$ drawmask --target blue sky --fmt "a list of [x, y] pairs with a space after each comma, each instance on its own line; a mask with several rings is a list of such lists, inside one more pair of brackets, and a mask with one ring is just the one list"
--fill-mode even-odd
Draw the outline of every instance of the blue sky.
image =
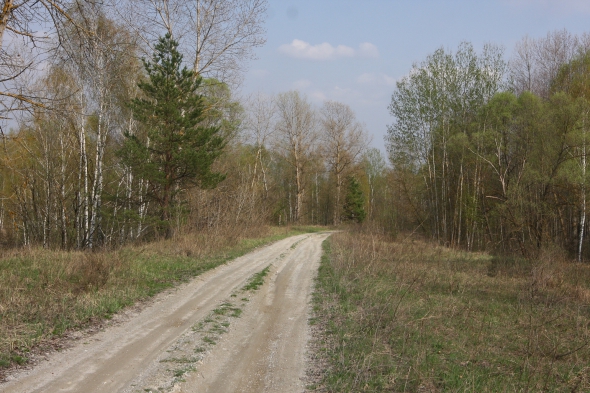
[[565, 29], [574, 34], [590, 33], [590, 0], [356, 0], [301, 0], [295, 1], [269, 0], [269, 10], [266, 24], [267, 44], [256, 51], [258, 59], [250, 63], [241, 91], [243, 95], [259, 92], [273, 94], [290, 90], [298, 90], [319, 107], [324, 100], [336, 100], [349, 105], [372, 136], [372, 145], [384, 151], [384, 139], [387, 124], [393, 122], [387, 109], [396, 81], [408, 73], [414, 62], [420, 62], [441, 46], [454, 51], [462, 41], [469, 41], [479, 50], [486, 42], [504, 46], [506, 60], [510, 58], [515, 44], [527, 35], [533, 38], [545, 37], [549, 31]]

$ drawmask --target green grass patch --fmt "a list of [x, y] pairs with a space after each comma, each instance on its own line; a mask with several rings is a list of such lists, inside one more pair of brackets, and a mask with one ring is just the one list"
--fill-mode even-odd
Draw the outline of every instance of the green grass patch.
[[495, 257], [482, 253], [470, 253], [451, 250], [421, 242], [399, 242], [371, 233], [336, 233], [324, 243], [324, 253], [319, 270], [314, 298], [314, 322], [322, 325], [325, 336], [318, 354], [329, 362], [320, 385], [333, 392], [508, 392], [517, 391], [590, 392], [590, 266], [566, 261], [553, 254], [542, 255], [537, 261]]
[[241, 315], [243, 311], [241, 308], [236, 307], [231, 309], [231, 314], [230, 312], [229, 316], [235, 318], [239, 318]]
[[264, 284], [264, 279], [267, 275], [270, 269], [270, 265], [266, 267], [266, 268], [259, 272], [253, 275], [247, 283], [242, 289], [242, 291], [253, 291], [257, 290], [260, 286]]
[[185, 374], [196, 370], [196, 367], [192, 366], [188, 366], [181, 368], [173, 370], [173, 376], [175, 377], [175, 381], [178, 382], [184, 382], [184, 378], [183, 380], [182, 378]]
[[171, 358], [160, 360], [160, 363], [170, 363], [187, 364], [191, 364], [196, 362], [198, 360], [195, 358], [182, 357], [180, 358]]
[[203, 337], [203, 342], [205, 342], [207, 344], [211, 345], [215, 345], [216, 343], [216, 341], [212, 338], [208, 336], [204, 336], [206, 337]]

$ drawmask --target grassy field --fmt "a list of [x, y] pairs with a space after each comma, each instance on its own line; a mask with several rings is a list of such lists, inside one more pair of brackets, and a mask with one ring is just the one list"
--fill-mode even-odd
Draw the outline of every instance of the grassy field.
[[261, 228], [257, 230], [248, 230], [248, 236], [231, 233], [202, 233], [183, 236], [176, 239], [135, 246], [128, 246], [116, 251], [102, 252], [66, 252], [37, 249], [27, 249], [7, 251], [0, 257], [0, 380], [3, 370], [13, 365], [26, 363], [32, 347], [38, 349], [48, 345], [51, 339], [62, 336], [65, 332], [83, 328], [111, 316], [124, 307], [151, 296], [252, 250], [257, 247], [295, 234], [313, 231], [315, 228]]
[[546, 252], [536, 261], [494, 257], [484, 253], [470, 253], [451, 250], [418, 241], [396, 242], [381, 235], [360, 231], [352, 233], [336, 233], [324, 243], [326, 252], [321, 265], [315, 297], [316, 322], [323, 324], [326, 336], [320, 354], [330, 365], [316, 389], [320, 391], [348, 392], [589, 392], [590, 386], [590, 265], [565, 261], [556, 253]]

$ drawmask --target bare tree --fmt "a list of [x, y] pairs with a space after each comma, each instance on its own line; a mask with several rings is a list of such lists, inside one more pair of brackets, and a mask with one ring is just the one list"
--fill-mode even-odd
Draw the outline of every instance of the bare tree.
[[189, 47], [194, 49], [194, 70], [202, 75], [211, 76], [224, 81], [230, 80], [243, 72], [247, 60], [254, 58], [253, 48], [263, 45], [266, 41], [262, 24], [266, 13], [267, 5], [266, 0], [196, 0], [196, 6], [191, 14], [190, 26], [193, 27], [184, 39], [189, 43]]
[[[125, 28], [107, 17], [102, 7], [90, 4], [77, 6], [72, 13], [76, 23], [92, 34], [81, 35], [69, 26], [65, 26], [60, 31], [63, 41], [59, 55], [61, 64], [75, 78], [79, 89], [76, 93], [79, 108], [76, 125], [78, 132], [80, 164], [80, 201], [82, 214], [79, 227], [84, 229], [79, 247], [93, 248], [101, 235], [101, 221], [102, 197], [104, 186], [104, 165], [106, 148], [109, 138], [126, 126], [117, 122], [129, 89], [129, 85], [134, 83], [139, 68], [134, 55], [136, 51], [134, 39]], [[88, 144], [90, 140], [94, 142], [94, 161], [89, 157]], [[93, 171], [89, 170], [92, 163]]]
[[291, 91], [277, 95], [276, 103], [278, 120], [276, 124], [276, 144], [289, 166], [294, 170], [295, 179], [295, 205], [293, 211], [293, 222], [299, 222], [303, 215], [303, 201], [306, 189], [305, 176], [308, 167], [312, 161], [312, 154], [317, 139], [316, 124], [316, 116], [309, 102], [296, 91]]
[[148, 54], [152, 52], [151, 44], [160, 36], [169, 33], [180, 43], [179, 50], [187, 61], [191, 62], [195, 71], [204, 78], [213, 78], [229, 84], [235, 84], [240, 80], [248, 61], [255, 58], [254, 49], [263, 45], [266, 41], [263, 24], [267, 9], [267, 0], [197, 0], [189, 2], [182, 0], [129, 0], [126, 7], [121, 7], [117, 1], [113, 2], [114, 10], [132, 26], [144, 40]]
[[363, 155], [363, 165], [369, 185], [369, 211], [367, 215], [369, 219], [373, 219], [376, 203], [376, 197], [375, 197], [378, 180], [384, 177], [386, 172], [387, 167], [381, 151], [376, 148], [369, 148]]
[[573, 35], [564, 29], [551, 32], [544, 38], [536, 39], [526, 36], [516, 45], [514, 57], [510, 62], [510, 79], [514, 91], [518, 94], [524, 91], [530, 91], [544, 98], [549, 97], [552, 82], [557, 75], [561, 66], [569, 62], [580, 53], [590, 50], [590, 36], [586, 34], [579, 36]]
[[[35, 74], [43, 65], [51, 51], [59, 45], [59, 40], [54, 40], [57, 24], [75, 24], [69, 13], [70, 6], [77, 0], [0, 0], [0, 116], [7, 120], [9, 112], [37, 107], [47, 107], [49, 99], [31, 88], [35, 78]], [[77, 26], [81, 34], [85, 32]]]
[[252, 172], [252, 192], [254, 192], [256, 182], [261, 182], [263, 187], [266, 198], [268, 192], [267, 173], [267, 168], [268, 164], [264, 160], [264, 152], [275, 127], [276, 118], [275, 117], [275, 108], [273, 100], [260, 94], [250, 97], [246, 105], [246, 118], [244, 124], [245, 137], [247, 142], [254, 146], [255, 150], [255, 160]]
[[331, 173], [334, 177], [336, 189], [333, 216], [333, 220], [334, 224], [338, 224], [340, 220], [341, 196], [341, 190], [346, 173], [359, 159], [368, 146], [369, 138], [367, 133], [361, 124], [357, 121], [354, 113], [349, 106], [338, 102], [331, 101], [327, 101], [321, 109], [321, 137], [322, 143], [320, 149], [327, 162], [328, 167]]

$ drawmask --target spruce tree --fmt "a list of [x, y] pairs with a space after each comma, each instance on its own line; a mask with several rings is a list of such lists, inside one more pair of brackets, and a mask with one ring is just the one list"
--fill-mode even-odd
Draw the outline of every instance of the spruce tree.
[[366, 213], [364, 209], [364, 196], [361, 189], [359, 182], [353, 177], [349, 177], [348, 182], [347, 193], [345, 197], [345, 203], [343, 209], [343, 215], [345, 220], [353, 221], [359, 223], [363, 222], [366, 216]]
[[151, 62], [143, 60], [148, 79], [137, 84], [144, 96], [133, 100], [128, 104], [135, 118], [141, 125], [140, 131], [134, 134], [126, 133], [124, 142], [119, 152], [122, 162], [132, 168], [134, 174], [148, 182], [148, 197], [156, 201], [160, 209], [159, 214], [167, 239], [172, 235], [170, 223], [172, 208], [176, 202], [178, 193], [191, 186], [206, 188], [215, 187], [226, 176], [211, 171], [212, 165], [222, 152], [226, 142], [218, 126], [203, 126], [205, 118], [203, 98], [197, 91], [202, 79], [192, 71], [182, 66], [182, 55], [177, 51], [178, 43], [168, 34], [157, 43]]

